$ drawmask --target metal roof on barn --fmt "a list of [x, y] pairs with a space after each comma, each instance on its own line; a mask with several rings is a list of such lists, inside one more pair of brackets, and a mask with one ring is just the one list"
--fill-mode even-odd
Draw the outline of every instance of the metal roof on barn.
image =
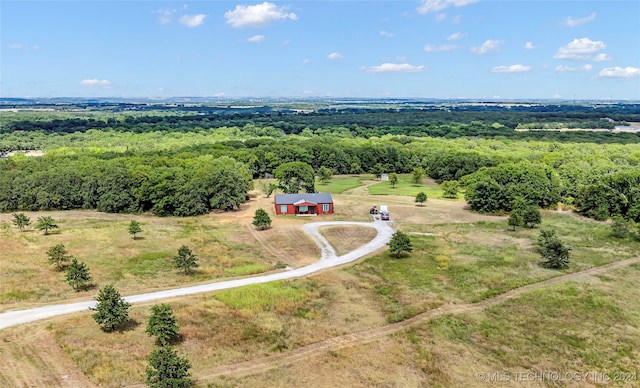
[[334, 203], [330, 193], [303, 193], [299, 194], [275, 194], [275, 205], [283, 205], [294, 204], [301, 201], [313, 203], [317, 204], [324, 203]]

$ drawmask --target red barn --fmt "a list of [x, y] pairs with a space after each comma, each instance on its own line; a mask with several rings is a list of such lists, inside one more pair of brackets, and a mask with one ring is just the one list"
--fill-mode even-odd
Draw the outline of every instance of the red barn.
[[276, 214], [312, 215], [323, 214], [333, 214], [334, 208], [333, 200], [330, 193], [305, 193], [301, 194], [275, 194], [275, 208]]

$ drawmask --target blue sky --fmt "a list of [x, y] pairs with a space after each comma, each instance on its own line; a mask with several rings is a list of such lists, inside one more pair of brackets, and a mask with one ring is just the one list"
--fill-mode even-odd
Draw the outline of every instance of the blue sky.
[[233, 2], [225, 1], [14, 1], [0, 0], [0, 97], [168, 97], [177, 96], [266, 97], [322, 97], [523, 99], [534, 98], [640, 100], [640, 1], [492, 1], [474, 0]]

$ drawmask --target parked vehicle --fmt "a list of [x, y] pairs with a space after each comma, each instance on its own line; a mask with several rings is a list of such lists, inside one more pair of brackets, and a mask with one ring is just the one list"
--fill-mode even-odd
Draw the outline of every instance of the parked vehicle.
[[380, 219], [382, 220], [386, 220], [386, 221], [390, 220], [390, 216], [389, 212], [380, 212]]
[[378, 210], [376, 204], [375, 205], [374, 203], [370, 209], [370, 214], [378, 214]]
[[381, 213], [384, 212], [388, 213], [389, 212], [388, 210], [388, 206], [386, 205], [380, 205], [380, 211]]

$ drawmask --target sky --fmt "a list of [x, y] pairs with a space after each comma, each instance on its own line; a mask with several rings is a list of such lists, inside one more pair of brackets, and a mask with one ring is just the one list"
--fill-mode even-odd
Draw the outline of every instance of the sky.
[[64, 1], [0, 0], [0, 97], [89, 97], [160, 98], [193, 96], [231, 98], [266, 97], [524, 99], [605, 100], [640, 100], [640, 0], [551, 1], [421, 0], [337, 1], [164, 1], [88, 0]]

